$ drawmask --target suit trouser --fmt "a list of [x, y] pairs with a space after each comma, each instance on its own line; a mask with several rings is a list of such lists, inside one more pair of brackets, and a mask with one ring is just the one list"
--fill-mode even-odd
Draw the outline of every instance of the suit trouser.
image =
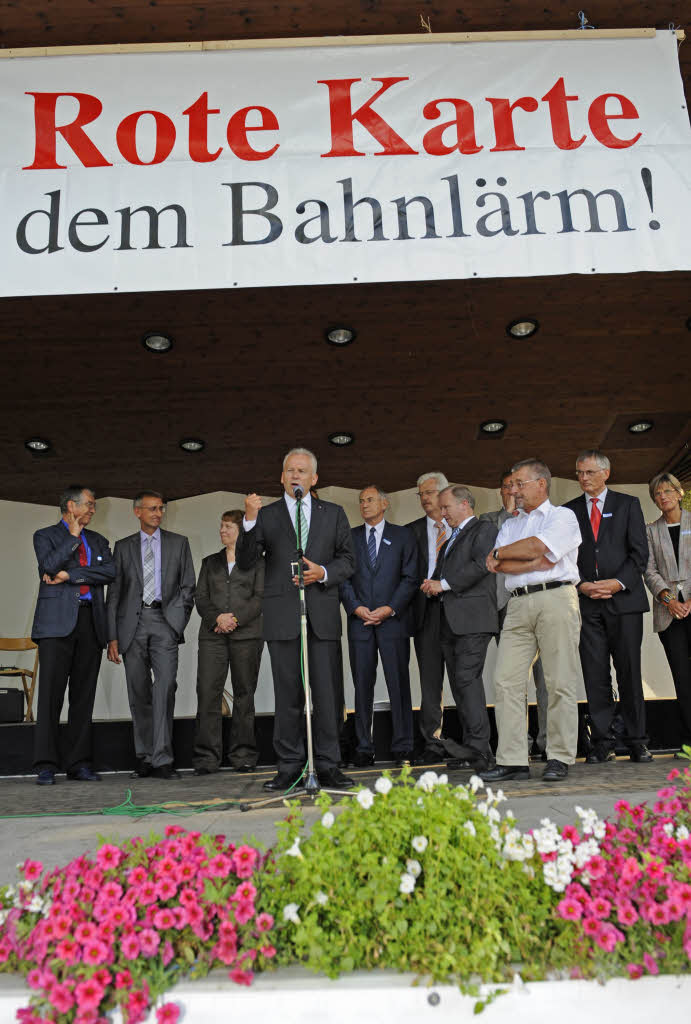
[[60, 763], [59, 740], [59, 723], [66, 687], [68, 691], [69, 704], [65, 750], [65, 766], [68, 771], [92, 762], [92, 715], [102, 651], [94, 629], [92, 608], [88, 605], [80, 605], [76, 626], [66, 637], [42, 638], [38, 640], [40, 669], [36, 723], [34, 727], [34, 765], [37, 771], [46, 768], [55, 770]]
[[607, 602], [583, 599], [580, 604], [583, 620], [580, 641], [580, 653], [594, 743], [613, 744], [612, 723], [617, 710], [613, 694], [610, 667], [610, 653], [616, 670], [620, 710], [624, 725], [624, 739], [627, 744], [647, 743], [645, 710], [641, 671], [641, 651], [643, 624], [643, 613], [612, 614], [604, 607]]
[[681, 745], [691, 745], [691, 614], [684, 619], [672, 621], [666, 629], [657, 633], [664, 648], [672, 675], [676, 693], [681, 723]]
[[219, 769], [222, 758], [222, 698], [227, 675], [230, 668], [233, 697], [229, 753], [231, 764], [235, 767], [246, 765], [256, 766], [257, 752], [254, 724], [255, 720], [254, 696], [256, 689], [263, 643], [261, 639], [234, 639], [229, 635], [214, 635], [199, 639], [197, 681], [197, 709], [193, 757], [194, 768]]
[[138, 759], [155, 767], [173, 764], [172, 740], [178, 657], [178, 637], [159, 609], [142, 608], [133, 640], [123, 656], [130, 709], [132, 714], [135, 752]]
[[578, 728], [577, 693], [582, 677], [579, 649], [580, 613], [575, 587], [568, 585], [559, 588], [510, 598], [501, 635], [495, 673], [495, 705], [499, 740], [495, 758], [499, 765], [529, 765], [529, 757], [525, 720], [528, 673], [539, 649], [543, 665], [548, 696], [547, 731], [547, 757], [568, 764], [574, 763], [577, 748]]
[[408, 637], [387, 636], [380, 627], [368, 627], [367, 637], [349, 640], [350, 661], [355, 693], [355, 728], [358, 752], [373, 754], [374, 749], [372, 733], [374, 694], [378, 656], [380, 656], [390, 702], [392, 731], [391, 750], [394, 755], [410, 754], [413, 749], [413, 725], [409, 670], [410, 643]]
[[[337, 769], [340, 758], [339, 735], [342, 721], [343, 699], [339, 661], [341, 656], [339, 639], [327, 640], [318, 639], [308, 624], [307, 638], [309, 677], [312, 699], [312, 729], [315, 767], [319, 772]], [[273, 745], [278, 761], [279, 771], [298, 772], [306, 762], [304, 689], [301, 674], [300, 637], [287, 641], [273, 640], [268, 642], [273, 678], [275, 709]]]
[[419, 727], [427, 750], [443, 758], [446, 754], [442, 740], [444, 660], [441, 648], [440, 633], [440, 602], [436, 599], [427, 599], [425, 619], [422, 628], [414, 635], [414, 644], [419, 670], [421, 698], [419, 717]]
[[[537, 747], [540, 752], [544, 752], [546, 748], [547, 716], [548, 697], [541, 660], [538, 655], [531, 668], [535, 688], [538, 726], [538, 731], [535, 741]], [[508, 605], [498, 609], [500, 633], [504, 622]], [[498, 634], [496, 640], [498, 647], [500, 638]]]
[[483, 679], [483, 671], [487, 650], [493, 633], [483, 633], [456, 635], [449, 627], [446, 616], [442, 614], [441, 629], [441, 645], [448, 673], [450, 685], [456, 705], [462, 732], [462, 744], [487, 758], [491, 758], [490, 729]]

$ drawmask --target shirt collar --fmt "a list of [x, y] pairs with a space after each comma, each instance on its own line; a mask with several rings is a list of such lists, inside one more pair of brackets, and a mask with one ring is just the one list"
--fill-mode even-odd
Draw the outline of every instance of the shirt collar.
[[587, 508], [589, 502], [595, 501], [599, 504], [603, 506], [606, 499], [608, 491], [607, 486], [595, 497], [585, 494]]
[[475, 515], [471, 515], [464, 520], [459, 524], [459, 528], [461, 531], [470, 523], [476, 518]]
[[[385, 517], [379, 523], [374, 526], [375, 531], [377, 536], [380, 537], [382, 536], [386, 523]], [[372, 527], [370, 524], [364, 523], [366, 534], [369, 537]]]
[[[289, 511], [293, 514], [297, 504], [297, 501], [295, 497], [290, 495], [284, 490], [284, 498]], [[311, 495], [309, 491], [303, 496], [302, 504], [306, 511], [311, 511]]]
[[518, 509], [520, 516], [529, 516], [535, 513], [539, 513], [543, 516], [547, 515], [548, 511], [553, 508], [548, 497], [541, 505], [532, 510], [529, 514], [522, 508]]
[[143, 543], [150, 538], [154, 541], [160, 542], [160, 528], [157, 528], [151, 536], [140, 529], [140, 541], [143, 545]]

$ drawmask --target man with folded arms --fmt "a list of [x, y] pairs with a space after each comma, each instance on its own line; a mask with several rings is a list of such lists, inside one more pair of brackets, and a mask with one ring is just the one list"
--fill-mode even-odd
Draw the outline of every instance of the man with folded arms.
[[551, 473], [539, 459], [524, 459], [512, 467], [512, 482], [519, 516], [508, 519], [500, 530], [494, 549], [487, 555], [486, 564], [491, 573], [504, 572], [507, 589], [511, 595], [501, 636], [495, 674], [495, 705], [499, 739], [496, 755], [496, 767], [480, 774], [484, 781], [496, 782], [530, 777], [529, 756], [525, 725], [526, 688], [529, 668], [540, 651], [548, 696], [547, 733], [547, 763], [542, 777], [546, 782], [566, 779], [569, 765], [575, 762], [578, 730], [577, 694], [582, 675], [579, 653], [580, 613], [575, 584], [579, 578], [577, 559], [581, 535], [576, 517], [570, 509], [553, 506], [549, 500]]

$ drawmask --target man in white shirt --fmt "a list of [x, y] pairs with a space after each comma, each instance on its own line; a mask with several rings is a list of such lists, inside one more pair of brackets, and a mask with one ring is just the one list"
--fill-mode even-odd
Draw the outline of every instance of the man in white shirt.
[[539, 650], [541, 654], [548, 694], [547, 738], [547, 764], [543, 774], [544, 781], [560, 781], [568, 776], [568, 766], [575, 761], [578, 730], [577, 690], [582, 677], [579, 653], [580, 613], [575, 584], [579, 578], [577, 557], [582, 535], [573, 511], [552, 505], [549, 500], [551, 477], [548, 467], [538, 459], [525, 459], [512, 467], [512, 479], [519, 516], [510, 518], [501, 528], [494, 550], [487, 555], [487, 568], [492, 572], [503, 572], [511, 595], [501, 637], [495, 675], [495, 706], [499, 738], [494, 769], [480, 774], [484, 780], [493, 782], [530, 777], [525, 721], [527, 673]]

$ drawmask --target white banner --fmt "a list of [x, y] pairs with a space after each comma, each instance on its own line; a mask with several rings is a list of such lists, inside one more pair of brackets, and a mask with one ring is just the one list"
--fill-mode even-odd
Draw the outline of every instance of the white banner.
[[16, 58], [0, 60], [1, 295], [129, 291], [691, 269], [691, 136], [673, 32], [658, 32], [655, 38], [534, 41], [384, 45]]

